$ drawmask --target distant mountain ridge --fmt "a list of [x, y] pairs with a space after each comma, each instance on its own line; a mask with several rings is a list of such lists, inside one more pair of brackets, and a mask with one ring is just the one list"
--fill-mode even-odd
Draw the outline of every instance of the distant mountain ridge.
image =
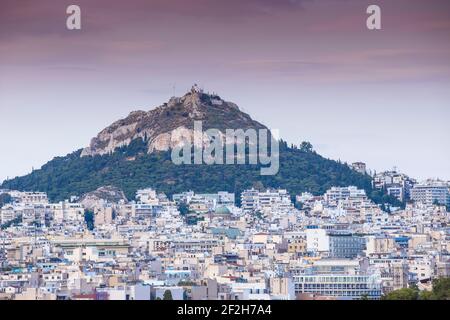
[[204, 93], [194, 86], [191, 91], [179, 98], [171, 98], [169, 102], [148, 112], [142, 111], [133, 112], [127, 117], [114, 123], [100, 132], [91, 142], [88, 148], [81, 149], [63, 157], [57, 157], [45, 164], [42, 168], [24, 176], [5, 181], [0, 188], [47, 192], [51, 201], [63, 200], [73, 195], [80, 196], [104, 186], [111, 186], [123, 190], [127, 199], [133, 199], [136, 191], [141, 188], [152, 187], [169, 195], [182, 191], [211, 192], [224, 191], [235, 192], [237, 196], [245, 189], [253, 186], [276, 187], [286, 188], [293, 195], [306, 191], [316, 194], [323, 194], [329, 187], [354, 185], [367, 191], [374, 200], [387, 200], [386, 196], [372, 189], [371, 177], [357, 173], [344, 164], [324, 158], [311, 150], [302, 150], [288, 146], [285, 141], [280, 141], [280, 170], [275, 176], [260, 176], [260, 165], [176, 165], [170, 160], [171, 136], [182, 131], [191, 132], [194, 120], [201, 120], [205, 128], [228, 129], [267, 129], [264, 125], [260, 124], [244, 113], [233, 103], [222, 100], [219, 96]]

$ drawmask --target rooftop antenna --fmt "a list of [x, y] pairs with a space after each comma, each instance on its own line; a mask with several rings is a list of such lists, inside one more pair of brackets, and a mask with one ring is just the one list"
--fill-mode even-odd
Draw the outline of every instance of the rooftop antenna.
[[172, 89], [173, 91], [173, 97], [175, 97], [176, 85], [176, 83], [173, 83]]

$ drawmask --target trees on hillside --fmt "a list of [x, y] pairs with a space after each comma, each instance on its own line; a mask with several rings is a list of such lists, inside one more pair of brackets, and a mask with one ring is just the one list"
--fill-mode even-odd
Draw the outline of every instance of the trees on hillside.
[[87, 226], [88, 230], [93, 230], [94, 228], [94, 213], [90, 211], [86, 211], [84, 215], [84, 219]]
[[1, 207], [6, 204], [10, 203], [12, 200], [12, 196], [11, 198], [10, 194], [6, 193], [2, 193], [1, 195], [0, 193], [0, 207]]
[[163, 300], [173, 300], [172, 294], [170, 290], [165, 290], [165, 291], [163, 295]]
[[403, 288], [401, 289], [392, 291], [387, 294], [382, 298], [385, 300], [418, 300], [419, 294], [418, 290], [417, 290], [410, 288]]
[[307, 141], [303, 141], [300, 145], [300, 151], [305, 152], [313, 152], [313, 147], [311, 143]]
[[[124, 191], [127, 198], [134, 198], [136, 190], [150, 186], [169, 195], [189, 190], [204, 193], [223, 191], [234, 192], [237, 196], [244, 190], [255, 186], [259, 188], [285, 188], [294, 196], [306, 191], [319, 196], [333, 186], [346, 186], [353, 185], [361, 189], [365, 189], [369, 197], [377, 204], [386, 203], [397, 206], [399, 201], [381, 191], [374, 191], [370, 176], [358, 174], [347, 165], [325, 158], [314, 152], [310, 143], [304, 142], [300, 148], [290, 148], [281, 140], [279, 157], [280, 169], [277, 175], [271, 176], [260, 176], [261, 165], [175, 165], [171, 160], [171, 152], [154, 152], [147, 155], [145, 143], [140, 138], [126, 147], [118, 148], [115, 153], [89, 157], [80, 157], [81, 149], [64, 157], [57, 157], [29, 175], [5, 181], [0, 188], [42, 191], [48, 194], [50, 201], [62, 201], [74, 195], [81, 195], [106, 185], [114, 186]], [[239, 195], [237, 199], [239, 205]]]
[[450, 278], [439, 278], [433, 280], [432, 287], [433, 289], [430, 291], [419, 291], [418, 286], [413, 286], [409, 288], [405, 288], [393, 291], [387, 294], [382, 297], [383, 300], [450, 300]]

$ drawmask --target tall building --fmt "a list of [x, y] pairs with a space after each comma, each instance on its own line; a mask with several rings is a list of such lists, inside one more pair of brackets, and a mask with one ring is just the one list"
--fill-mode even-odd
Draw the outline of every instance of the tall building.
[[347, 187], [333, 187], [327, 191], [324, 197], [327, 202], [335, 202], [341, 200], [346, 200], [352, 198], [367, 198], [365, 191], [354, 186], [351, 186]]
[[330, 257], [335, 258], [355, 258], [359, 255], [362, 255], [365, 249], [366, 239], [361, 236], [355, 235], [349, 232], [338, 232], [334, 231], [329, 233], [329, 243]]
[[264, 211], [267, 210], [280, 210], [282, 211], [292, 209], [293, 207], [290, 197], [290, 194], [284, 189], [269, 189], [263, 192], [258, 192], [260, 191], [253, 189], [246, 190], [241, 193], [241, 206], [244, 212], [250, 212], [258, 210]]
[[415, 185], [411, 190], [411, 200], [430, 206], [436, 203], [443, 205], [450, 205], [450, 200], [449, 187], [447, 183], [437, 180], [428, 180], [423, 183]]
[[354, 260], [331, 260], [323, 259], [315, 262], [312, 268], [308, 270], [303, 274], [298, 274], [294, 275], [294, 281], [296, 294], [307, 293], [327, 297], [334, 297], [338, 299], [360, 299], [364, 296], [370, 299], [379, 299], [382, 292], [382, 282], [379, 274], [361, 270], [359, 262]]
[[396, 198], [400, 201], [404, 201], [404, 200], [406, 197], [405, 192], [405, 188], [402, 186], [398, 184], [393, 184], [391, 185], [390, 185], [386, 188], [387, 194]]

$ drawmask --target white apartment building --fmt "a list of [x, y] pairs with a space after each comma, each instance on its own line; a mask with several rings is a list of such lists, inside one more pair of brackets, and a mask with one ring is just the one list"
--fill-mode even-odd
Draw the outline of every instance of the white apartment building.
[[418, 280], [424, 280], [429, 279], [434, 275], [435, 265], [435, 261], [433, 258], [425, 257], [417, 257], [419, 258], [414, 258], [409, 261], [409, 272], [415, 275]]
[[411, 200], [430, 206], [436, 203], [443, 205], [449, 205], [450, 203], [449, 185], [442, 181], [437, 181], [429, 180], [419, 184], [415, 185], [411, 190]]
[[252, 188], [253, 189], [243, 191], [241, 194], [241, 208], [242, 208], [244, 212], [249, 212], [253, 211], [257, 209], [259, 205], [259, 191]]
[[84, 220], [84, 213], [85, 211], [83, 205], [79, 203], [70, 203], [67, 201], [63, 202], [56, 204], [51, 204], [51, 209], [52, 209], [55, 222], [62, 223], [72, 221], [80, 221]]
[[305, 234], [306, 232], [307, 251], [314, 252], [328, 252], [330, 247], [329, 238], [325, 229], [313, 228], [307, 228]]
[[340, 200], [355, 199], [365, 199], [367, 198], [365, 190], [359, 189], [357, 187], [353, 186], [348, 186], [350, 187], [332, 187], [332, 188], [328, 190], [324, 196], [325, 201], [330, 202], [336, 202]]
[[21, 211], [20, 209], [15, 206], [11, 205], [4, 205], [0, 210], [0, 224], [4, 224], [15, 219], [20, 215]]
[[10, 191], [9, 193], [13, 199], [17, 202], [18, 202], [26, 204], [47, 204], [48, 202], [48, 198], [46, 193], [42, 192], [26, 192], [14, 191]]
[[366, 254], [367, 256], [374, 255], [382, 255], [392, 253], [395, 249], [396, 248], [395, 241], [392, 237], [380, 236], [368, 236], [366, 242]]
[[398, 172], [395, 170], [378, 173], [374, 176], [373, 183], [374, 188], [379, 189], [385, 188], [387, 191], [387, 193], [395, 197], [400, 201], [404, 201], [410, 197], [410, 190], [416, 182], [412, 179], [411, 179], [406, 175]]
[[159, 200], [157, 196], [156, 190], [149, 188], [145, 189], [142, 189], [137, 191], [136, 196], [136, 200], [140, 203], [144, 204], [157, 205], [159, 204]]
[[268, 289], [265, 282], [256, 282], [242, 283], [234, 282], [230, 284], [231, 288], [231, 296], [233, 300], [270, 300], [270, 295], [267, 293]]
[[316, 274], [314, 275], [304, 275], [294, 276], [295, 289], [296, 293], [311, 293], [320, 296], [334, 297], [342, 299], [359, 299], [363, 296], [366, 296], [370, 299], [379, 299], [381, 296], [381, 280], [380, 276], [376, 274], [370, 275], [358, 275], [336, 274]]
[[191, 191], [178, 194], [174, 194], [173, 199], [175, 203], [184, 203], [190, 205], [190, 209], [199, 212], [211, 210], [215, 210], [218, 206], [235, 207], [235, 197], [234, 193], [230, 193], [225, 191], [220, 191], [216, 193], [208, 194], [196, 194]]
[[244, 212], [250, 212], [258, 210], [265, 211], [287, 211], [293, 208], [289, 193], [284, 189], [269, 189], [263, 192], [260, 192], [252, 188], [241, 193], [241, 206]]
[[7, 205], [0, 209], [0, 223], [4, 224], [17, 218], [21, 217], [21, 222], [25, 224], [29, 224], [36, 223], [44, 224], [46, 215], [51, 213], [50, 206], [46, 204], [33, 204], [16, 203]]
[[370, 299], [379, 299], [381, 295], [382, 283], [380, 275], [372, 271], [363, 271], [358, 260], [336, 259], [324, 259], [315, 262], [312, 268], [306, 270], [306, 272], [294, 275], [295, 289], [296, 293], [306, 293], [329, 297], [335, 297], [339, 299], [359, 299], [363, 296], [367, 296]]

